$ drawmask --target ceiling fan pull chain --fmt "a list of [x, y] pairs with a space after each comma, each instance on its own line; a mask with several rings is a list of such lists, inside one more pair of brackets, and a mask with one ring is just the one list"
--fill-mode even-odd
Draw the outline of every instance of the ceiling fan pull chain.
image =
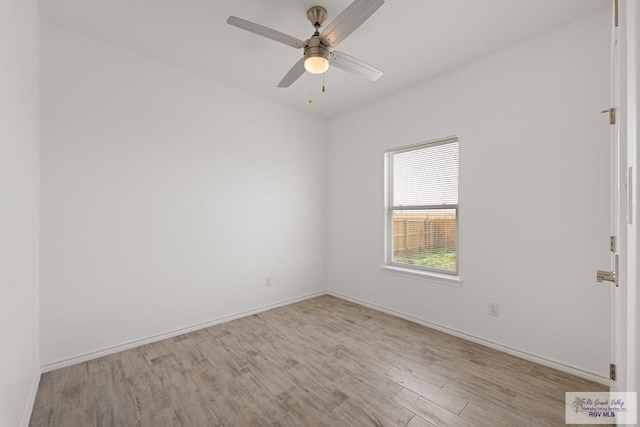
[[325, 74], [327, 73], [323, 73], [322, 76], [322, 92], [324, 93], [326, 91], [325, 86]]

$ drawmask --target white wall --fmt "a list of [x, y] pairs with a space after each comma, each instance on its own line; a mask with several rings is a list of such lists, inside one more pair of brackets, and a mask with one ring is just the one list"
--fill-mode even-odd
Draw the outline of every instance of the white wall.
[[39, 18], [35, 0], [0, 0], [0, 340], [2, 344], [0, 354], [0, 426], [17, 426], [28, 422], [40, 375], [38, 341], [38, 269], [39, 249], [38, 239], [39, 217], [38, 211], [39, 141], [39, 96], [38, 92], [39, 54]]
[[[42, 222], [41, 357], [45, 369], [72, 362], [103, 349], [324, 290], [325, 169], [324, 158], [325, 123], [313, 117], [48, 24], [42, 28], [42, 105], [41, 194]], [[271, 277], [272, 287], [265, 287], [266, 276]]]
[[[609, 360], [609, 286], [595, 284], [595, 269], [609, 266], [608, 242], [609, 222], [609, 126], [600, 111], [608, 107], [610, 15], [607, 10], [488, 57], [329, 121], [328, 156], [328, 284], [330, 291], [405, 314], [514, 349], [606, 378]], [[462, 288], [382, 272], [383, 210], [383, 150], [452, 135], [460, 137], [460, 267]], [[500, 318], [487, 315], [487, 302], [500, 303]]]

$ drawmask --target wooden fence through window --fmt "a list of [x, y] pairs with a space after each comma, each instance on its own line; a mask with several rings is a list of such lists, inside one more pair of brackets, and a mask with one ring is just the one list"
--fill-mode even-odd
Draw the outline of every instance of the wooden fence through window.
[[407, 213], [395, 212], [393, 218], [394, 254], [399, 254], [413, 252], [420, 252], [424, 253], [454, 251], [456, 250], [456, 214], [448, 212], [446, 213], [434, 213], [432, 211], [428, 213]]

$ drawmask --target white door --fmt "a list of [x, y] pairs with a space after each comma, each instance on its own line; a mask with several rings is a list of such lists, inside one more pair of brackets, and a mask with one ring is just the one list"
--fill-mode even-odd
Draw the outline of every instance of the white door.
[[612, 374], [611, 391], [626, 391], [626, 370], [627, 366], [626, 331], [626, 300], [627, 278], [626, 270], [627, 260], [627, 223], [628, 219], [627, 204], [627, 177], [628, 173], [626, 140], [621, 134], [621, 129], [624, 129], [625, 81], [624, 71], [621, 66], [621, 44], [618, 8], [618, 0], [613, 0], [611, 74], [611, 106], [613, 113], [609, 113], [611, 132], [611, 166], [612, 171], [611, 212], [612, 223], [611, 235], [615, 237], [611, 244], [611, 258], [610, 271], [615, 273], [615, 283], [611, 283], [612, 332], [611, 357], [615, 370]]
[[622, 212], [626, 211], [623, 205], [625, 190], [624, 186], [623, 173], [626, 179], [626, 149], [620, 134], [620, 121], [623, 116], [620, 109], [623, 93], [621, 93], [622, 71], [620, 64], [620, 32], [618, 16], [618, 0], [613, 0], [611, 49], [610, 102], [611, 107], [604, 110], [611, 129], [610, 137], [611, 151], [611, 237], [610, 246], [611, 258], [609, 270], [598, 270], [596, 277], [598, 282], [611, 287], [611, 380], [610, 389], [614, 392], [624, 390], [619, 380], [627, 374], [620, 371], [626, 367], [624, 358], [626, 354], [625, 343], [623, 331], [626, 313], [622, 298], [621, 285], [623, 290], [627, 280], [624, 267], [626, 264], [625, 254], [626, 242], [626, 218], [622, 218]]

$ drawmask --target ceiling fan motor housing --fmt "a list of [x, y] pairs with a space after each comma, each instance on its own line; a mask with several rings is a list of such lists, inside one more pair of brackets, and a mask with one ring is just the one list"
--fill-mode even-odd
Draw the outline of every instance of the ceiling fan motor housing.
[[328, 47], [323, 44], [319, 36], [312, 36], [308, 41], [304, 49], [304, 58], [306, 59], [312, 57], [324, 57], [328, 62], [330, 52]]

